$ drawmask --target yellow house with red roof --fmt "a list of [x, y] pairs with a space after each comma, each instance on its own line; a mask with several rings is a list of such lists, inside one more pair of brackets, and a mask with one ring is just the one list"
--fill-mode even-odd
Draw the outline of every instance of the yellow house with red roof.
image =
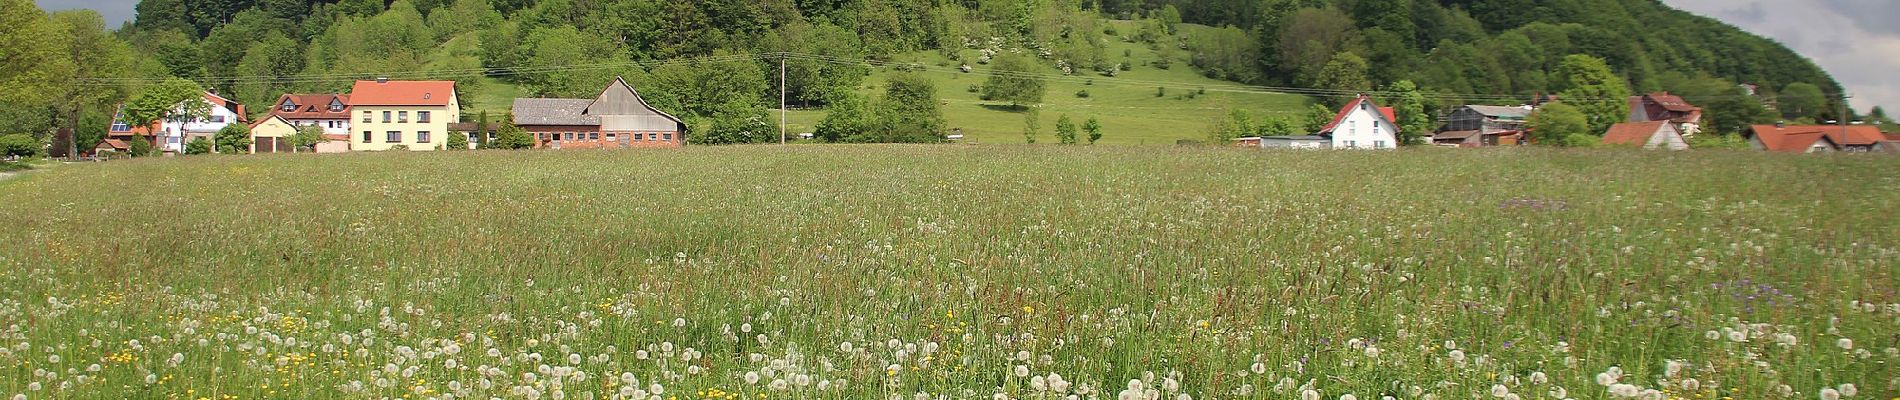
[[415, 151], [438, 150], [446, 146], [449, 124], [460, 121], [460, 104], [455, 92], [455, 81], [394, 81], [380, 79], [372, 81], [356, 81], [349, 96], [352, 119], [351, 151], [378, 151], [404, 149]]

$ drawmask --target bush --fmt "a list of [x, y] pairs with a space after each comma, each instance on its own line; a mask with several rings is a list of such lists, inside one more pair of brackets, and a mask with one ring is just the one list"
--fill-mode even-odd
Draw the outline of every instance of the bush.
[[469, 147], [469, 143], [468, 136], [464, 134], [455, 132], [451, 132], [447, 134], [446, 143], [446, 149], [451, 150], [467, 150]]
[[129, 156], [134, 157], [145, 157], [153, 155], [157, 149], [148, 140], [142, 138], [135, 138], [129, 141]]
[[26, 134], [9, 134], [5, 135], [0, 135], [0, 157], [23, 157], [32, 156], [38, 154], [40, 150], [39, 142], [31, 136]]
[[1081, 90], [1076, 93], [1075, 96], [1079, 98], [1088, 98], [1091, 96], [1090, 95], [1089, 91], [1085, 90]]
[[1169, 58], [1164, 57], [1156, 60], [1151, 63], [1151, 66], [1163, 70], [1167, 70], [1171, 68], [1172, 62]]
[[1564, 137], [1563, 141], [1563, 145], [1567, 147], [1582, 148], [1597, 147], [1601, 142], [1601, 138], [1597, 136], [1588, 134], [1571, 134]]
[[1166, 95], [1166, 91], [1165, 87], [1157, 87], [1157, 91], [1156, 92], [1155, 97], [1165, 97]]
[[193, 155], [210, 153], [213, 147], [213, 143], [209, 140], [202, 136], [193, 138], [191, 141], [187, 142], [184, 151], [184, 155]]
[[981, 85], [972, 84], [967, 87], [967, 92], [972, 93], [981, 93], [982, 89]]

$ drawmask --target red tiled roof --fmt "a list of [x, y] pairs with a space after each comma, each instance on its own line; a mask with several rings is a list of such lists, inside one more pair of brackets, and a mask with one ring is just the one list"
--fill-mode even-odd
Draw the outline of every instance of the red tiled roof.
[[1701, 108], [1693, 106], [1684, 100], [1679, 96], [1673, 95], [1666, 92], [1654, 93], [1646, 95], [1649, 99], [1667, 110], [1677, 112], [1700, 112]]
[[106, 139], [101, 141], [99, 146], [103, 146], [117, 150], [129, 150], [129, 144], [123, 140], [115, 139]]
[[[1824, 140], [1828, 142], [1830, 146], [1853, 143], [1844, 143], [1834, 137], [1851, 138], [1865, 132], [1855, 132], [1854, 127], [1850, 127], [1849, 135], [1842, 135], [1841, 131], [1839, 126], [1799, 125], [1778, 127], [1774, 125], [1757, 125], [1750, 128], [1751, 135], [1761, 142], [1765, 151], [1805, 153], [1816, 143]], [[1873, 145], [1876, 141], [1866, 141], [1865, 145]], [[1877, 127], [1865, 127], [1872, 128], [1877, 135]]]
[[[271, 114], [281, 116], [287, 119], [348, 119], [350, 115], [350, 96], [346, 94], [284, 94], [271, 107]], [[341, 111], [335, 112], [329, 111], [329, 107], [333, 100], [340, 100], [344, 107]], [[283, 111], [282, 107], [287, 100], [291, 102], [297, 106], [293, 111]]]
[[1602, 144], [1619, 145], [1644, 145], [1666, 125], [1668, 121], [1651, 121], [1647, 122], [1620, 123], [1615, 124], [1607, 131], [1602, 140]]
[[347, 134], [323, 134], [323, 137], [329, 140], [334, 141], [348, 141], [352, 138]]
[[352, 106], [447, 106], [454, 97], [455, 81], [356, 81], [349, 96]]
[[1400, 129], [1397, 122], [1394, 109], [1390, 107], [1378, 107], [1367, 95], [1360, 95], [1360, 96], [1342, 107], [1331, 122], [1324, 127], [1319, 133], [1327, 133], [1334, 132], [1339, 124], [1341, 124], [1350, 113], [1362, 103], [1372, 103], [1378, 110], [1380, 115], [1384, 117], [1392, 126], [1393, 131], [1397, 133]]
[[1882, 140], [1886, 140], [1886, 135], [1882, 134], [1877, 126], [1867, 125], [1852, 125], [1844, 127], [1837, 125], [1791, 125], [1779, 127], [1772, 125], [1757, 125], [1750, 129], [1758, 134], [1763, 132], [1776, 131], [1787, 133], [1799, 133], [1812, 132], [1824, 134], [1835, 144], [1853, 146], [1864, 146], [1873, 145]]
[[1900, 134], [1894, 133], [1884, 133], [1885, 140], [1890, 141], [1900, 141]]

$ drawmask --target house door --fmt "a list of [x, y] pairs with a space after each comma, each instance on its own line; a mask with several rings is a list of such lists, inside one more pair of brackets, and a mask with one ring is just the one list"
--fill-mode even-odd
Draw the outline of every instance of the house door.
[[277, 138], [273, 137], [256, 137], [253, 145], [254, 153], [271, 153], [275, 152], [277, 144]]

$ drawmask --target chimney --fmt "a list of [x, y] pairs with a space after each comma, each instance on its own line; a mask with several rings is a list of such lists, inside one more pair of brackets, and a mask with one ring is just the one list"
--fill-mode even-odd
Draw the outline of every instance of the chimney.
[[386, 84], [390, 81], [389, 80], [386, 76], [381, 76], [375, 79], [378, 84]]

